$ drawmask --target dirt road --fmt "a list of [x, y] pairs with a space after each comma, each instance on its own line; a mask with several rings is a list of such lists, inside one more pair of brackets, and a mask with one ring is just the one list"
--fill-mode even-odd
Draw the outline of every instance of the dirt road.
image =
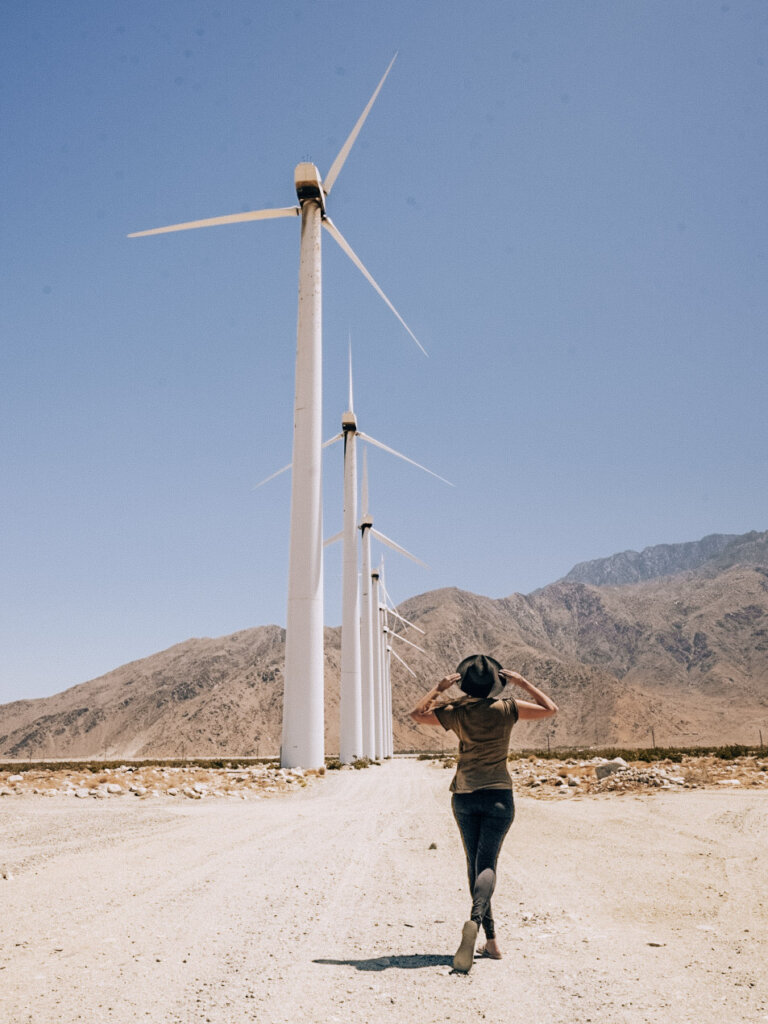
[[501, 856], [495, 912], [504, 961], [478, 960], [468, 976], [451, 974], [450, 964], [468, 908], [463, 855], [449, 808], [449, 773], [427, 762], [398, 760], [362, 771], [332, 773], [304, 791], [261, 801], [82, 800], [18, 797], [0, 802], [0, 862], [12, 877], [0, 879], [0, 1020], [5, 1024], [136, 1024], [243, 1024], [252, 1020], [265, 1024], [426, 1024], [480, 1019], [531, 1024], [714, 1024], [768, 1021], [766, 850], [768, 843], [768, 793], [692, 791], [540, 801], [518, 797], [516, 820]]

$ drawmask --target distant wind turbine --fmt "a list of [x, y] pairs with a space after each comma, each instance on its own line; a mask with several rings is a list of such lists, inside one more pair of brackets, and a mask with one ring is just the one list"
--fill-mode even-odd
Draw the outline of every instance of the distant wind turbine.
[[371, 535], [391, 549], [428, 569], [425, 563], [373, 527], [373, 518], [370, 513], [368, 492], [367, 453], [364, 452], [362, 498], [362, 517], [360, 526], [362, 537], [361, 579], [362, 583], [360, 628], [363, 708], [363, 735], [364, 755], [370, 757], [381, 757], [383, 749], [383, 725], [384, 713], [382, 700], [381, 633], [379, 588], [380, 571], [371, 566]]
[[[344, 489], [342, 578], [342, 628], [340, 706], [340, 761], [348, 764], [363, 752], [363, 698], [364, 676], [362, 670], [360, 615], [360, 597], [358, 581], [357, 494], [357, 469], [356, 438], [378, 447], [452, 486], [449, 481], [399, 452], [381, 443], [358, 429], [354, 407], [351, 346], [349, 356], [349, 385], [348, 410], [342, 415], [342, 431], [325, 445], [344, 439]], [[373, 529], [373, 536], [403, 554], [403, 550]], [[367, 477], [365, 487], [367, 507]], [[338, 535], [325, 543], [339, 539]]]
[[[342, 624], [340, 688], [340, 761], [347, 764], [369, 751], [365, 756], [374, 756], [376, 744], [372, 738], [369, 744], [364, 740], [364, 722], [366, 718], [366, 686], [372, 686], [375, 673], [368, 675], [363, 669], [368, 655], [362, 650], [361, 632], [360, 591], [358, 578], [357, 459], [356, 438], [396, 456], [451, 486], [451, 482], [401, 453], [358, 430], [354, 405], [351, 344], [348, 359], [348, 409], [342, 415], [342, 431], [322, 444], [324, 449], [343, 439], [344, 447], [343, 530], [324, 541], [324, 548], [342, 540]], [[403, 549], [377, 531], [372, 529], [373, 536], [399, 553], [413, 558]], [[257, 484], [256, 489], [293, 468], [290, 462]], [[367, 505], [367, 475], [364, 481], [364, 509]], [[417, 563], [425, 564], [414, 558]]]
[[326, 200], [396, 59], [395, 54], [373, 94], [323, 180], [316, 166], [306, 161], [297, 165], [294, 178], [299, 206], [251, 211], [189, 222], [133, 233], [132, 237], [284, 217], [301, 216], [293, 460], [288, 595], [281, 760], [283, 767], [321, 767], [324, 763], [323, 562], [321, 468], [322, 355], [321, 228], [325, 228], [394, 313], [425, 355], [423, 347], [326, 213]]

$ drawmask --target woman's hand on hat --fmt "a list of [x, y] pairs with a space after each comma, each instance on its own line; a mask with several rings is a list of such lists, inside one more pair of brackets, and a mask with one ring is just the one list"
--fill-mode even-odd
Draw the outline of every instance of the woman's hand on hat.
[[502, 669], [500, 671], [500, 675], [512, 683], [522, 684], [528, 683], [520, 673], [510, 670]]
[[450, 688], [454, 683], [458, 682], [461, 678], [460, 674], [454, 673], [444, 677], [438, 684], [437, 688], [438, 692], [443, 692]]

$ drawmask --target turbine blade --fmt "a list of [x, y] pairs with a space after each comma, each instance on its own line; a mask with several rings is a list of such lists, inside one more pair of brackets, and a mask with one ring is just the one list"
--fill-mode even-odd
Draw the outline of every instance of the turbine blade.
[[331, 166], [322, 185], [324, 193], [328, 195], [351, 150], [364, 123], [397, 57], [396, 52], [372, 96]]
[[358, 430], [357, 434], [363, 440], [378, 447], [383, 450], [398, 457], [411, 464], [451, 486], [455, 486], [451, 482], [420, 464], [362, 432]]
[[408, 640], [400, 634], [394, 633], [390, 633], [391, 636], [398, 639], [421, 652], [426, 654], [426, 651], [413, 642]]
[[298, 207], [260, 210], [228, 215], [172, 225], [154, 229], [131, 233], [127, 237], [131, 238], [213, 226], [232, 224], [250, 221], [270, 219], [299, 215], [300, 211]]
[[348, 407], [350, 412], [354, 412], [353, 405], [353, 384], [352, 361], [351, 334], [350, 332], [348, 347], [349, 379], [349, 405]]
[[411, 675], [416, 679], [416, 674], [397, 653], [390, 645], [388, 649], [390, 652]]
[[399, 320], [424, 355], [429, 355], [401, 316], [349, 245], [330, 218], [326, 216], [322, 222], [331, 235], [337, 243], [362, 273]]
[[256, 490], [268, 482], [285, 472], [292, 469], [292, 463], [288, 464], [261, 481], [252, 488], [252, 490]]
[[394, 607], [390, 605], [390, 611], [395, 617], [408, 626], [414, 629], [423, 635], [426, 635], [424, 630], [422, 629], [403, 617]]
[[327, 539], [323, 543], [323, 548], [327, 547], [343, 539], [343, 531]]
[[[259, 488], [263, 485], [292, 468], [292, 463], [289, 463], [266, 478], [252, 488], [254, 490]], [[323, 443], [322, 448], [328, 447], [343, 437], [343, 434], [339, 434]]]
[[371, 532], [379, 541], [423, 567], [429, 569], [428, 565], [384, 535], [372, 527]]
[[411, 623], [398, 612], [385, 586], [382, 585], [382, 587], [387, 605], [388, 611], [405, 624], [415, 629], [423, 635], [425, 635], [425, 631]]

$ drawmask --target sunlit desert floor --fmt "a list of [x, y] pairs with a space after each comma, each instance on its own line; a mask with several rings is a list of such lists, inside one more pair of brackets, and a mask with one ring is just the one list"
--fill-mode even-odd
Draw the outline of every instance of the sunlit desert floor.
[[328, 772], [323, 778], [226, 775], [150, 780], [130, 771], [111, 781], [72, 774], [72, 789], [102, 788], [103, 798], [43, 797], [42, 779], [0, 780], [10, 795], [0, 798], [0, 1016], [4, 1024], [68, 1024], [72, 1022], [267, 1022], [276, 1024], [503, 1021], [614, 1024], [660, 1024], [768, 1021], [768, 982], [766, 978], [768, 797], [761, 766], [713, 766], [724, 778], [684, 778], [684, 764], [660, 766], [675, 781], [641, 782], [618, 789], [579, 763], [520, 762], [515, 769], [517, 816], [500, 858], [494, 908], [504, 960], [478, 959], [467, 976], [451, 973], [451, 962], [469, 906], [463, 853], [449, 807], [449, 773], [437, 762], [399, 759], [359, 771]]

